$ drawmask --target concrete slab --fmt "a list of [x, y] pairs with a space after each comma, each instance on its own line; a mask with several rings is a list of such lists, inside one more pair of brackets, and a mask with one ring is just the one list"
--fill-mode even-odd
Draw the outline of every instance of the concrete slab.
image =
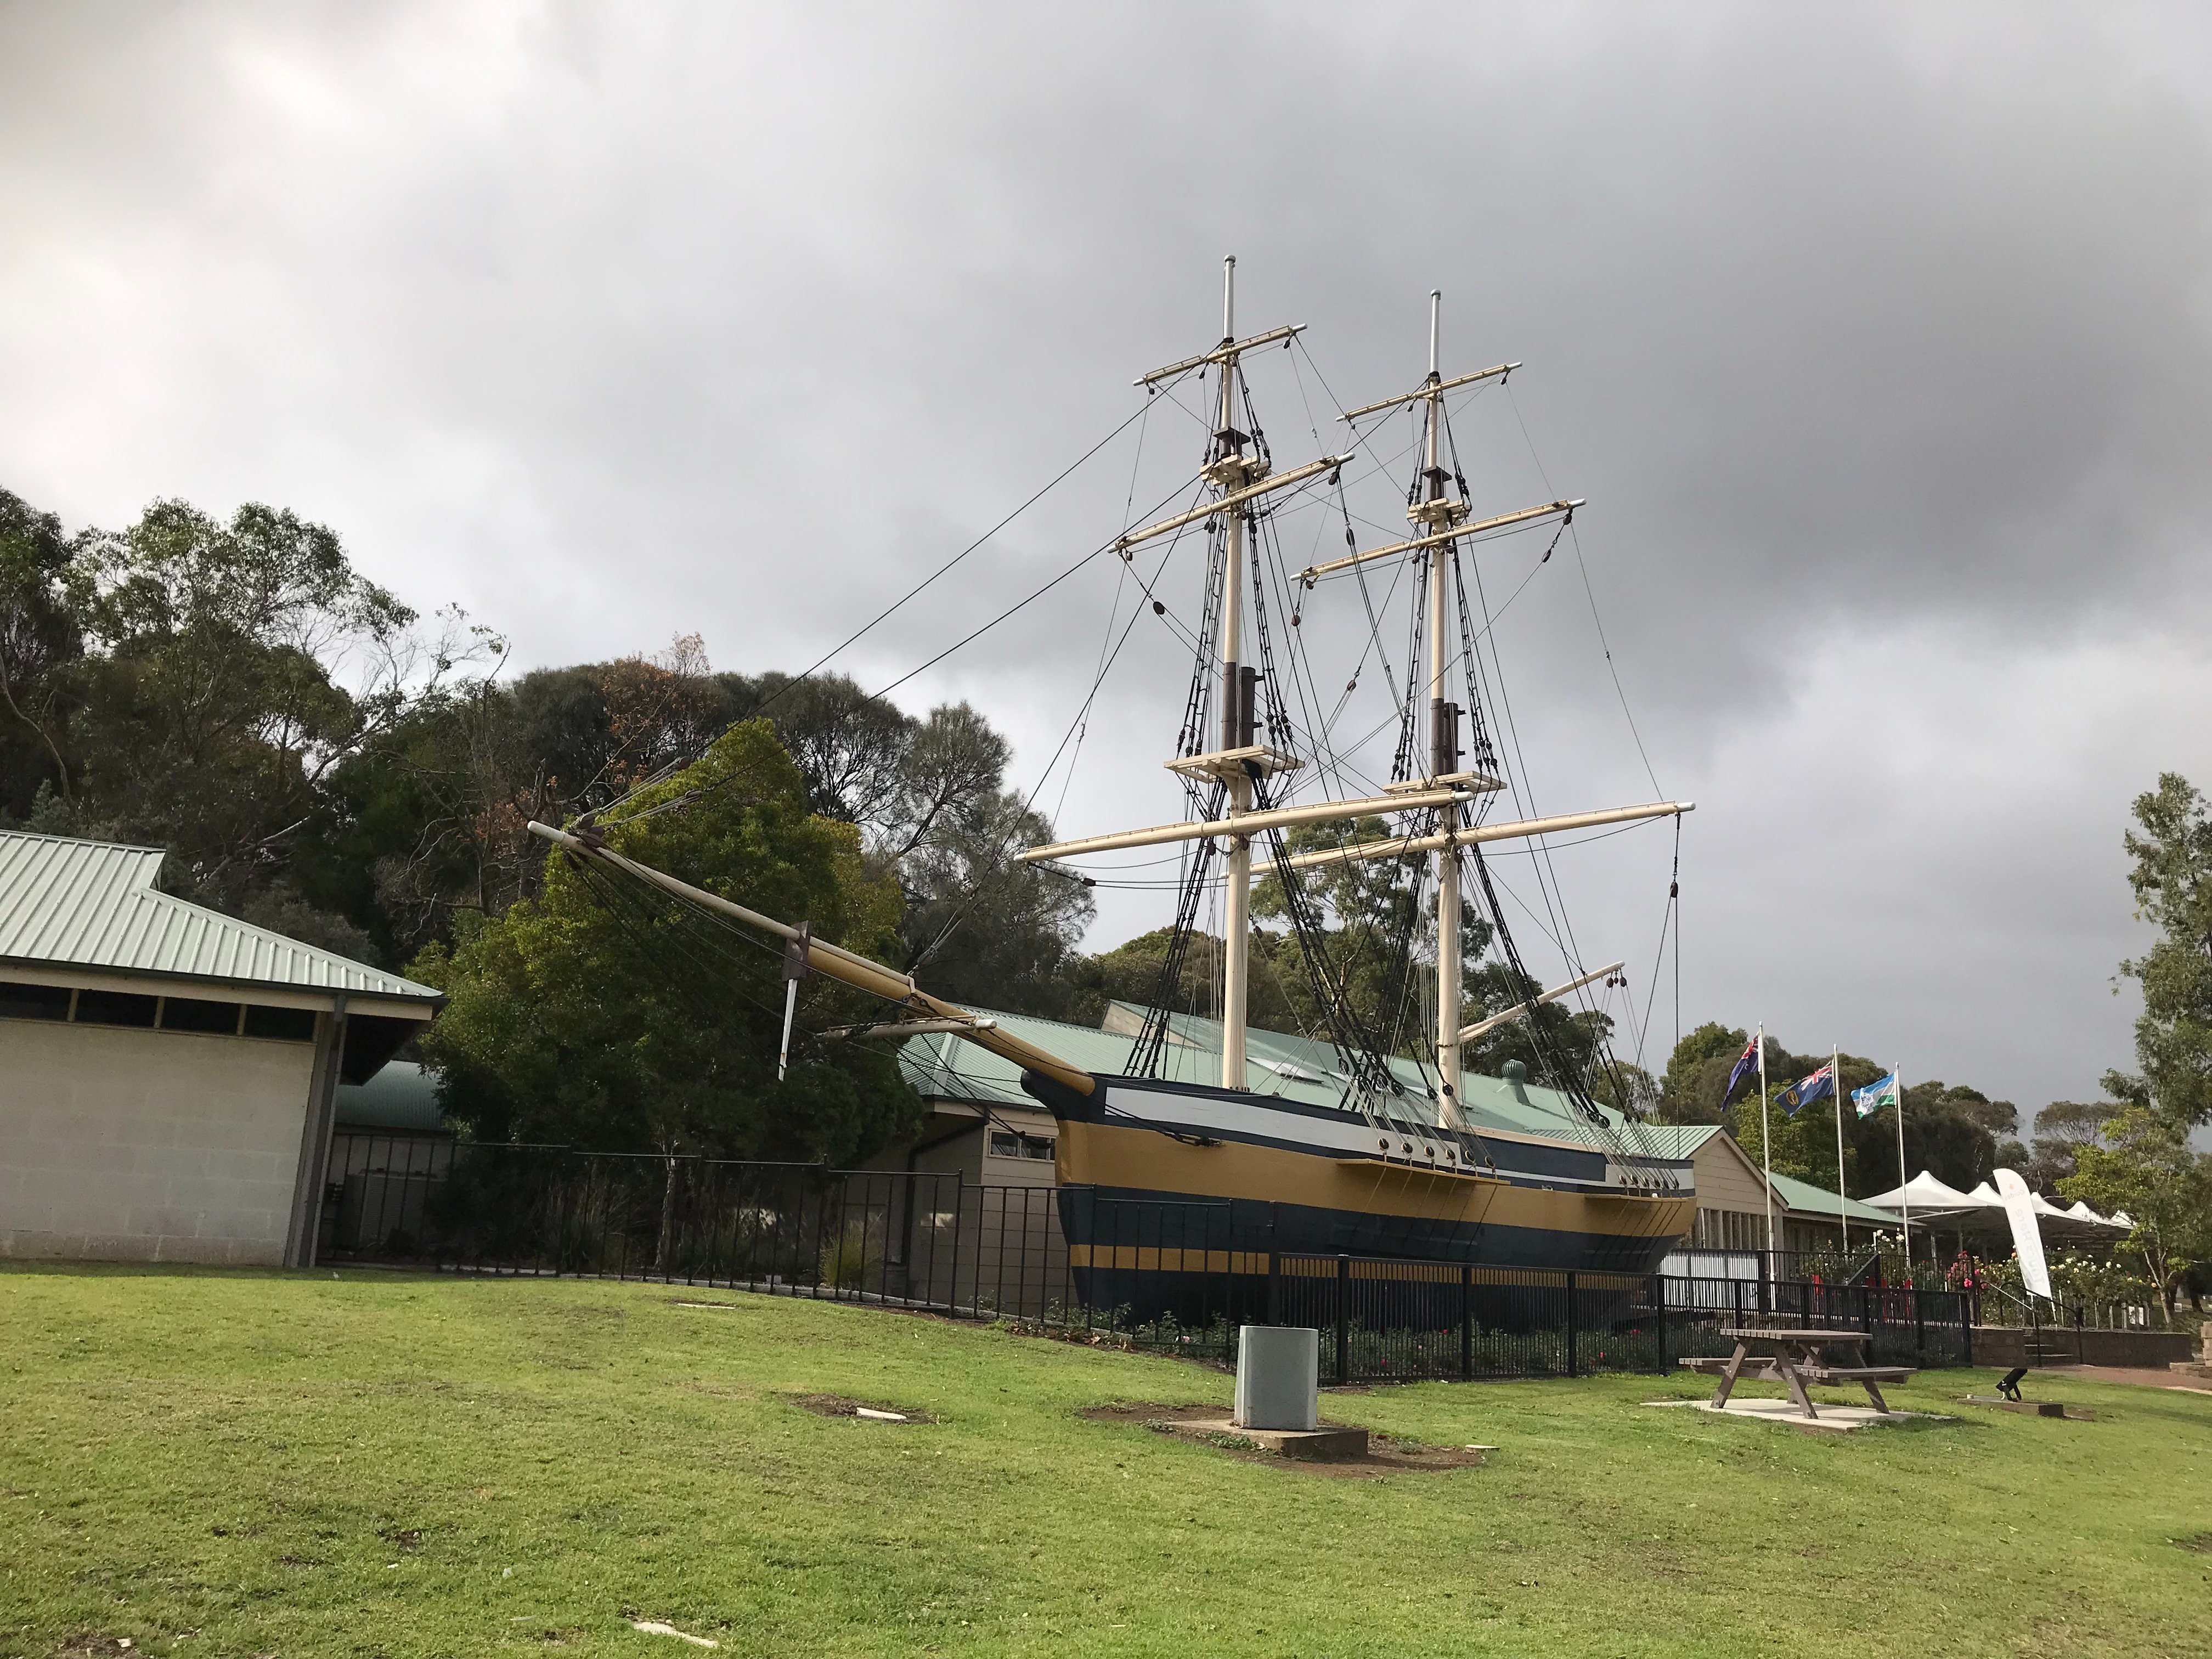
[[1966, 1402], [2027, 1415], [2063, 1418], [2068, 1414], [2063, 1402], [2042, 1401], [2012, 1401], [1998, 1396], [1968, 1395], [1961, 1397]]
[[1816, 1431], [1848, 1432], [1872, 1425], [1902, 1423], [1909, 1420], [1956, 1421], [1955, 1418], [1934, 1413], [1877, 1411], [1869, 1407], [1816, 1403], [1820, 1416], [1809, 1419], [1790, 1400], [1735, 1397], [1722, 1407], [1715, 1407], [1710, 1401], [1650, 1401], [1649, 1405], [1690, 1407], [1709, 1413], [1777, 1423]]
[[1216, 1420], [1193, 1420], [1187, 1425], [1192, 1432], [1238, 1437], [1261, 1449], [1284, 1456], [1327, 1462], [1365, 1456], [1369, 1449], [1369, 1431], [1360, 1426], [1327, 1425], [1310, 1431], [1271, 1430], [1245, 1427], [1227, 1418]]

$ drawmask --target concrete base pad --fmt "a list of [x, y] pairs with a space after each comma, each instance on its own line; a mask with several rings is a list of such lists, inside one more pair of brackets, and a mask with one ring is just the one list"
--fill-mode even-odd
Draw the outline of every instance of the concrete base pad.
[[1963, 1397], [1966, 1402], [2027, 1415], [2063, 1418], [2067, 1411], [2062, 1402], [2031, 1401], [2013, 1401], [2002, 1397], [1970, 1395]]
[[1808, 1419], [1790, 1399], [1732, 1398], [1725, 1406], [1716, 1407], [1709, 1401], [1654, 1401], [1646, 1403], [1662, 1406], [1690, 1406], [1709, 1413], [1778, 1423], [1819, 1431], [1847, 1432], [1871, 1425], [1899, 1423], [1915, 1419], [1952, 1421], [1956, 1419], [1931, 1413], [1898, 1412], [1881, 1413], [1866, 1406], [1836, 1405], [1816, 1401], [1819, 1417]]
[[1196, 1432], [1239, 1437], [1261, 1449], [1287, 1457], [1330, 1461], [1364, 1456], [1369, 1449], [1369, 1431], [1364, 1427], [1328, 1426], [1310, 1431], [1289, 1431], [1249, 1428], [1225, 1419], [1216, 1421], [1194, 1421], [1188, 1426]]

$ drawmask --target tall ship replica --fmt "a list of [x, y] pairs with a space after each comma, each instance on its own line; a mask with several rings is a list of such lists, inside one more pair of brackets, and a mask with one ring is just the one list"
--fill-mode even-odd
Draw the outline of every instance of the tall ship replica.
[[[1135, 569], [1139, 548], [1203, 538], [1207, 556], [1177, 752], [1164, 763], [1182, 785], [1183, 818], [1028, 848], [1024, 860], [1070, 874], [1083, 860], [1132, 848], [1180, 848], [1178, 905], [1160, 981], [1120, 1074], [1090, 1072], [921, 987], [913, 976], [623, 856], [589, 825], [530, 828], [554, 845], [784, 939], [795, 962], [896, 1006], [877, 1036], [952, 1033], [1021, 1066], [1022, 1086], [1056, 1119], [1060, 1216], [1073, 1267], [1094, 1306], [1128, 1304], [1135, 1264], [1169, 1279], [1187, 1254], [1193, 1271], [1265, 1261], [1268, 1249], [1389, 1256], [1493, 1267], [1649, 1273], [1691, 1224], [1694, 1206], [1689, 1164], [1662, 1154], [1634, 1115], [1598, 1103], [1588, 1061], [1571, 1054], [1536, 1007], [1620, 969], [1617, 963], [1535, 995], [1484, 859], [1485, 846], [1683, 814], [1692, 805], [1668, 800], [1494, 823], [1489, 810], [1505, 788], [1461, 565], [1481, 540], [1571, 516], [1579, 500], [1477, 517], [1450, 441], [1448, 394], [1508, 376], [1517, 362], [1446, 377], [1437, 360], [1439, 296], [1431, 295], [1429, 372], [1413, 390], [1346, 412], [1346, 450], [1276, 471], [1243, 370], [1248, 354], [1291, 343], [1303, 325], [1236, 336], [1234, 258], [1224, 262], [1222, 339], [1212, 349], [1139, 377], [1146, 394], [1197, 386], [1211, 425], [1188, 508], [1121, 534], [1113, 547]], [[1275, 598], [1296, 593], [1291, 629], [1334, 578], [1353, 575], [1372, 610], [1367, 573], [1391, 572], [1411, 597], [1406, 684], [1393, 684], [1399, 736], [1389, 781], [1364, 795], [1340, 792], [1349, 769], [1274, 650], [1264, 560], [1271, 512], [1285, 501], [1334, 488], [1392, 413], [1419, 423], [1407, 457], [1406, 537], [1362, 549], [1344, 512], [1345, 553], [1289, 575], [1277, 555]], [[1401, 951], [1433, 953], [1433, 1029], [1409, 1042], [1356, 998], [1331, 948], [1316, 870], [1381, 861], [1417, 900]], [[1255, 845], [1319, 1012], [1314, 1036], [1334, 1053], [1322, 1088], [1290, 1097], [1248, 1054]], [[1462, 1049], [1517, 1019], [1562, 1109], [1502, 1127], [1463, 1103]], [[1194, 936], [1218, 951], [1219, 1082], [1163, 1077], [1171, 1051], [1187, 1071], [1191, 1046], [1173, 1012]], [[1469, 895], [1522, 1001], [1470, 1024], [1463, 1005], [1462, 915]], [[1197, 1252], [1172, 1249], [1194, 1203], [1227, 1220]], [[1218, 946], [1197, 925], [1209, 900], [1223, 923]], [[1333, 778], [1340, 793], [1301, 800], [1301, 782]]]

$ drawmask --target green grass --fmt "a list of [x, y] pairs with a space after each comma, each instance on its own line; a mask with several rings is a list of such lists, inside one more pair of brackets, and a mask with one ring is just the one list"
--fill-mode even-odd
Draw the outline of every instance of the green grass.
[[[2174, 1542], [2212, 1532], [2212, 1397], [2056, 1381], [2039, 1392], [2094, 1407], [2100, 1422], [2057, 1422], [1958, 1407], [1965, 1420], [1824, 1437], [1639, 1403], [1699, 1391], [1687, 1377], [1410, 1387], [1329, 1399], [1330, 1414], [1432, 1443], [1497, 1443], [1487, 1468], [1370, 1480], [1316, 1478], [1144, 1431], [1079, 1421], [1079, 1407], [1115, 1401], [1228, 1401], [1231, 1379], [1200, 1368], [840, 1305], [737, 1297], [734, 1311], [684, 1310], [666, 1286], [320, 1274], [7, 1269], [0, 1284], [0, 1655], [46, 1656], [87, 1635], [130, 1638], [150, 1655], [683, 1654], [702, 1650], [629, 1629], [629, 1617], [669, 1621], [744, 1656], [1030, 1655], [1713, 1656], [2189, 1655], [2212, 1652], [2212, 1557]], [[809, 1414], [787, 1396], [818, 1391], [896, 1402], [942, 1415], [934, 1425], [884, 1426]], [[1926, 1373], [1893, 1403], [1941, 1410], [1987, 1373]]]

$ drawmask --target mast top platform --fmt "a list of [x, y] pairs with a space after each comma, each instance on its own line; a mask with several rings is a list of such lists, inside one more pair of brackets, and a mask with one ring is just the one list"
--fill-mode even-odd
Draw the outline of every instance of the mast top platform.
[[1470, 770], [1465, 770], [1425, 778], [1410, 779], [1383, 785], [1385, 793], [1424, 792], [1442, 788], [1450, 788], [1472, 793], [1498, 793], [1507, 787], [1503, 781], [1492, 775]]
[[1303, 768], [1305, 761], [1263, 744], [1182, 757], [1164, 763], [1165, 769], [1186, 777], [1208, 779], [1226, 782], [1233, 777], [1251, 778], [1291, 771]]

